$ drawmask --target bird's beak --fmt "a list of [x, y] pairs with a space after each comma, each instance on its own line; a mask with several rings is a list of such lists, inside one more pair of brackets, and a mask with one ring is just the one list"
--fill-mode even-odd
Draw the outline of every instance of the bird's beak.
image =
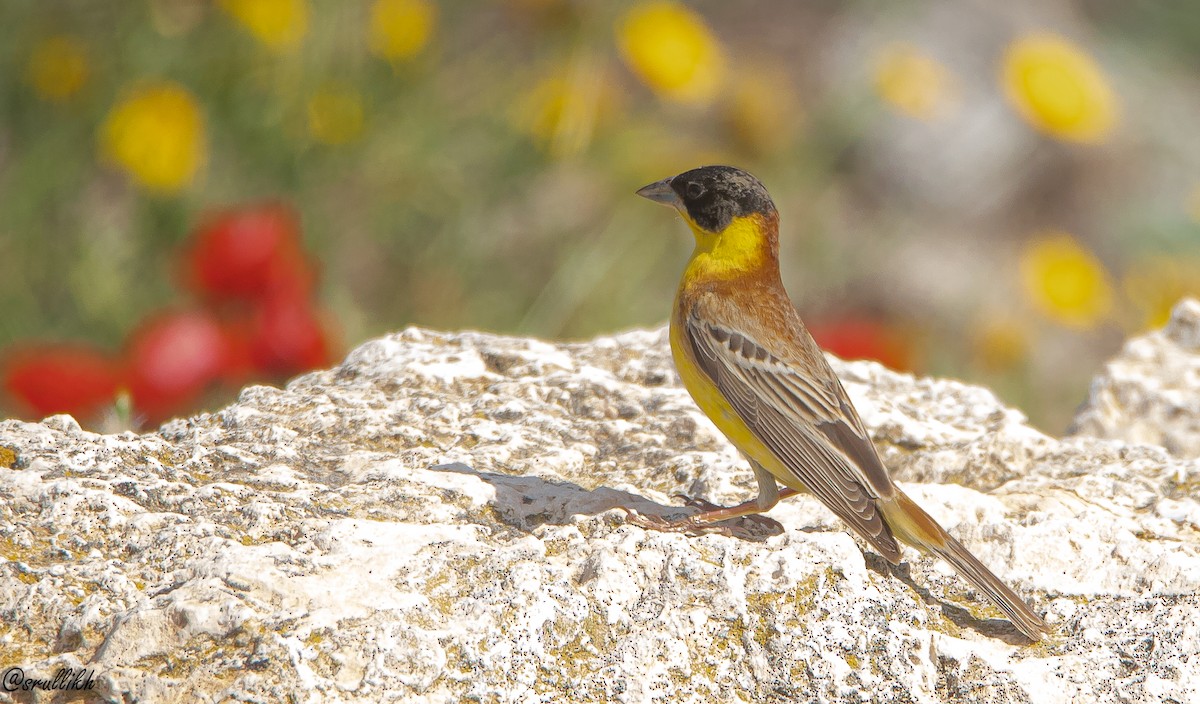
[[669, 178], [645, 186], [636, 191], [637, 195], [641, 196], [653, 201], [679, 209], [682, 208], [682, 201], [670, 184], [671, 179]]

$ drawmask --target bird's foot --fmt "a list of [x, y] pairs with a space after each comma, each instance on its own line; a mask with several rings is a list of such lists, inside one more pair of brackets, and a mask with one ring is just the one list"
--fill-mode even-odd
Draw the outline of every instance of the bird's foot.
[[715, 505], [702, 499], [678, 495], [686, 507], [696, 509], [700, 512], [677, 520], [669, 520], [660, 516], [642, 514], [628, 507], [619, 507], [627, 513], [627, 522], [649, 530], [695, 535], [717, 534], [748, 540], [761, 540], [783, 533], [783, 527], [779, 522], [760, 514], [738, 511], [742, 506], [731, 509]]

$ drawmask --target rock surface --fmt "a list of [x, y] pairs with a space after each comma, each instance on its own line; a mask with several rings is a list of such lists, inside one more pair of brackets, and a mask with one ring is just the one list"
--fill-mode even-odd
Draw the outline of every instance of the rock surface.
[[[1043, 643], [1031, 647], [943, 565], [913, 552], [896, 571], [858, 545], [813, 497], [794, 497], [771, 512], [786, 531], [762, 540], [655, 533], [624, 523], [619, 504], [647, 513], [676, 513], [671, 495], [682, 492], [729, 504], [754, 495], [753, 476], [677, 384], [661, 330], [560, 345], [472, 333], [444, 334], [414, 329], [359, 346], [340, 367], [295, 379], [285, 390], [252, 386], [224, 411], [167, 424], [157, 435], [95, 435], [62, 416], [35, 423], [0, 422], [0, 670], [19, 665], [27, 677], [49, 677], [60, 667], [93, 668], [96, 694], [113, 701], [725, 702], [1125, 702], [1200, 701], [1200, 463], [1154, 447], [1079, 436], [1060, 441], [1040, 434], [983, 388], [892, 373], [873, 363], [834, 363], [890, 466], [908, 492], [1036, 607], [1056, 629]], [[50, 701], [57, 692], [17, 692], [0, 699]]]
[[1128, 341], [1119, 355], [1107, 363], [1102, 373], [1094, 379], [1086, 403], [1078, 410], [1070, 433], [1123, 440], [1127, 442], [1159, 445], [1181, 457], [1200, 457], [1200, 300], [1184, 299], [1175, 308], [1165, 329]]

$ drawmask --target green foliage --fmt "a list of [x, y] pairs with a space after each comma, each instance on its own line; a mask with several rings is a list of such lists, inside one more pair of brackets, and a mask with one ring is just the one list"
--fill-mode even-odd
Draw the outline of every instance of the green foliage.
[[[935, 4], [885, 11], [876, 4], [700, 3], [666, 17], [694, 15], [712, 31], [685, 37], [724, 59], [726, 73], [715, 98], [683, 105], [645, 77], [655, 51], [623, 56], [618, 48], [624, 12], [650, 3], [579, 3], [557, 0], [437, 4], [429, 33], [410, 56], [381, 56], [370, 48], [371, 3], [270, 2], [299, 15], [266, 19], [281, 26], [304, 19], [297, 43], [278, 47], [238, 15], [246, 0], [65, 3], [7, 2], [0, 9], [0, 345], [31, 338], [83, 339], [117, 348], [138, 319], [179, 299], [174, 258], [185, 237], [209, 211], [258, 199], [284, 199], [300, 211], [307, 244], [322, 265], [321, 296], [338, 317], [348, 344], [410, 324], [574, 337], [665, 320], [688, 242], [677, 223], [631, 195], [642, 184], [703, 163], [726, 161], [754, 171], [770, 186], [784, 216], [784, 277], [808, 320], [861, 315], [903, 332], [918, 368], [997, 383], [1041, 421], [1059, 426], [1098, 359], [1144, 323], [1128, 301], [1104, 327], [1084, 333], [1056, 328], [1021, 299], [1018, 243], [1035, 230], [1068, 227], [1120, 274], [1150, 230], [1175, 253], [1198, 257], [1195, 224], [1181, 207], [1196, 180], [1175, 182], [1170, 207], [1130, 201], [1118, 230], [1104, 208], [1080, 212], [1080, 203], [1110, 203], [1124, 193], [1163, 193], [1149, 175], [1132, 187], [1081, 178], [1051, 207], [1021, 194], [1037, 193], [1044, 179], [1085, 166], [1150, 174], [1172, 136], [1150, 130], [1145, 151], [1052, 144], [1011, 114], [999, 115], [998, 48], [1012, 38], [969, 7], [951, 13], [946, 37], [923, 30]], [[192, 95], [202, 117], [201, 168], [180, 187], [163, 193], [140, 186], [135, 168], [107, 157], [106, 126], [117, 107], [148, 83], [165, 83]], [[894, 41], [910, 42], [935, 56], [959, 82], [958, 113], [927, 125], [900, 111], [870, 78], [879, 49]], [[1054, 347], [1072, 368], [1044, 369], [1026, 359], [998, 371], [981, 363], [970, 333], [979, 318], [999, 315], [1016, 321], [1034, 348]], [[35, 55], [52, 37], [66, 37], [83, 55], [85, 68], [79, 87], [61, 100], [47, 96], [31, 73]], [[952, 139], [989, 141], [1044, 155], [1015, 164], [968, 165], [969, 179], [945, 166]], [[1159, 26], [1147, 20], [1133, 34], [1087, 44], [1106, 69], [1106, 42], [1150, 46]], [[966, 237], [975, 243], [974, 259], [946, 259], [944, 279], [960, 282], [951, 297], [929, 280], [943, 280], [937, 261]], [[950, 205], [935, 202], [938, 189], [974, 179], [980, 184]], [[1178, 54], [1153, 54], [1155, 64], [1183, 66], [1194, 43], [1175, 41]], [[1096, 16], [1121, 32], [1123, 14], [1101, 4]], [[975, 207], [993, 197], [1012, 197], [988, 209]]]

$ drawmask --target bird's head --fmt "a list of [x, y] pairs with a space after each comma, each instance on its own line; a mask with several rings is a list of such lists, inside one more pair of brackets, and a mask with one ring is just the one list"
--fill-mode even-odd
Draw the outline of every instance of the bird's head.
[[654, 201], [674, 207], [685, 219], [698, 236], [702, 234], [719, 235], [726, 230], [735, 219], [752, 215], [775, 216], [776, 209], [766, 189], [760, 181], [749, 173], [730, 166], [704, 166], [648, 185], [638, 190], [637, 194]]

